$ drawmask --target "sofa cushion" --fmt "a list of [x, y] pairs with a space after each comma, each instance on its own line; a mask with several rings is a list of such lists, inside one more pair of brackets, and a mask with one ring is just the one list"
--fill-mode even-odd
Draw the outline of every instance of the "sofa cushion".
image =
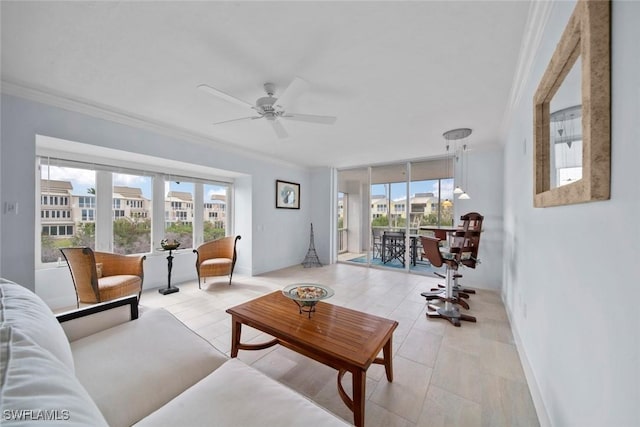
[[71, 346], [75, 360], [76, 374], [111, 426], [129, 426], [161, 407], [183, 391], [209, 374], [227, 360], [225, 356], [164, 309], [143, 312], [140, 318], [108, 329], [72, 342]]
[[273, 426], [283, 427], [288, 426], [306, 427], [311, 426], [345, 426], [350, 424], [332, 414], [286, 386], [274, 380], [237, 359], [231, 359], [204, 379], [140, 422], [135, 426], [195, 426], [199, 425], [256, 427]]
[[22, 426], [38, 424], [45, 425], [84, 426], [107, 426], [106, 421], [95, 404], [69, 368], [50, 352], [36, 343], [22, 330], [6, 325], [0, 327], [0, 407], [3, 426]]
[[68, 340], [61, 326], [51, 310], [36, 294], [22, 286], [3, 279], [0, 284], [0, 325], [10, 325], [14, 330], [18, 330], [44, 349], [49, 351], [73, 372], [74, 362]]

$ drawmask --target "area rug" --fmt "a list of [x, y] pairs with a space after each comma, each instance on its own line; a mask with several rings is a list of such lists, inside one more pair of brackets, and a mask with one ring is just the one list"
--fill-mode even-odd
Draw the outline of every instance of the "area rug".
[[[432, 274], [433, 272], [437, 272], [441, 274], [445, 274], [445, 267], [436, 268], [432, 267], [428, 262], [422, 261], [418, 261], [415, 266], [410, 264], [410, 271], [423, 274]], [[380, 258], [371, 258], [371, 265], [392, 268], [401, 269], [405, 269], [401, 262], [396, 259], [390, 261], [384, 264]], [[366, 255], [347, 260], [347, 261], [362, 264], [367, 264], [367, 259]]]

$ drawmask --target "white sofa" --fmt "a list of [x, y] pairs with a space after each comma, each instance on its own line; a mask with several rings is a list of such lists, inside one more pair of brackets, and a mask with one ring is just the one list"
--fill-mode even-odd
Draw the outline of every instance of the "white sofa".
[[343, 426], [349, 424], [287, 387], [238, 360], [228, 358], [166, 311], [159, 309], [144, 312], [138, 317], [136, 297], [122, 299], [55, 316], [42, 300], [24, 287], [0, 279], [0, 422], [3, 426], [26, 425], [131, 426], [178, 426], [204, 425], [227, 426]]

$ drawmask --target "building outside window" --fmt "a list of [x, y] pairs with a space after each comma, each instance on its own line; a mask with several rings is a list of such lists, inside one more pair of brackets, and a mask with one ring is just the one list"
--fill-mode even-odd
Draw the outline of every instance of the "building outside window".
[[[201, 242], [223, 237], [231, 232], [227, 217], [232, 184], [198, 180], [177, 183], [160, 173], [150, 173], [146, 175], [121, 173], [122, 167], [100, 166], [98, 172], [93, 168], [97, 165], [61, 159], [38, 157], [38, 170], [41, 178], [37, 189], [39, 193], [36, 220], [36, 229], [40, 231], [40, 238], [36, 243], [36, 260], [39, 267], [60, 260], [60, 247], [83, 246], [123, 254], [146, 253], [153, 252], [163, 238], [179, 240], [182, 248], [195, 247], [194, 242]], [[152, 209], [154, 192], [158, 192], [156, 197], [165, 199], [164, 210], [154, 214]], [[152, 236], [154, 218], [164, 224], [164, 232], [157, 237]], [[99, 217], [98, 212], [100, 206], [111, 206], [110, 217]], [[96, 229], [112, 229], [111, 239], [107, 241], [95, 241], [107, 237], [104, 232], [97, 234]], [[164, 194], [153, 183], [155, 178], [166, 182]], [[112, 190], [98, 193], [97, 188], [106, 189], [110, 181]], [[195, 204], [196, 196], [203, 202]]]
[[217, 239], [223, 237], [227, 234], [227, 221], [226, 212], [227, 202], [229, 198], [229, 186], [225, 185], [204, 184], [203, 188], [204, 210], [203, 238], [205, 242]]
[[[87, 246], [95, 249], [95, 240], [94, 209], [84, 209], [80, 207], [95, 207], [95, 172], [90, 170], [78, 168], [64, 168], [44, 163], [40, 165], [40, 225], [37, 229], [41, 229], [40, 248], [40, 263], [55, 262], [62, 256], [58, 248], [69, 246]], [[86, 193], [91, 190], [94, 195], [86, 196], [77, 193], [82, 192]], [[70, 177], [75, 177], [76, 187], [71, 182]], [[55, 210], [49, 209], [55, 205]]]
[[195, 184], [191, 182], [165, 181], [165, 238], [170, 240], [173, 239], [181, 243], [181, 247], [188, 248], [193, 247], [193, 218], [192, 209], [186, 207], [194, 201]]
[[113, 242], [114, 252], [122, 254], [148, 253], [152, 251], [151, 245], [152, 235], [152, 224], [151, 220], [153, 177], [133, 174], [113, 173], [112, 178], [113, 185], [112, 190], [114, 206], [113, 233]]

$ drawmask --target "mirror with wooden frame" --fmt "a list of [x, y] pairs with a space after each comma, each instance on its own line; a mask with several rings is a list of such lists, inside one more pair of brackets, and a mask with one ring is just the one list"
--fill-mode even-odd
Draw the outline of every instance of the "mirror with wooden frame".
[[[565, 29], [534, 96], [534, 207], [547, 207], [610, 199], [610, 1], [596, 0], [579, 0]], [[582, 132], [575, 133], [580, 136], [581, 160], [566, 163], [575, 168], [568, 179], [562, 176], [558, 166], [558, 155], [561, 151], [559, 144], [565, 144], [570, 148], [566, 134], [554, 135], [554, 131], [558, 133], [558, 120], [566, 120], [570, 111], [582, 118], [578, 122]], [[552, 100], [557, 106], [560, 87], [573, 85], [569, 80], [577, 67], [579, 71], [580, 103], [560, 110], [552, 111]]]

